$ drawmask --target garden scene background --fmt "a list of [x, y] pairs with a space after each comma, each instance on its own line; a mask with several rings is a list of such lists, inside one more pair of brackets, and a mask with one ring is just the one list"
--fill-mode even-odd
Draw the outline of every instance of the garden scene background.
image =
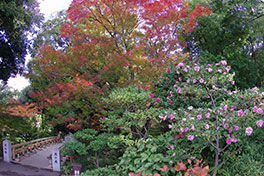
[[[0, 2], [0, 65], [1, 69], [0, 116], [0, 141], [7, 139], [14, 144], [50, 136], [73, 134], [74, 141], [66, 142], [62, 154], [70, 156], [71, 160], [63, 168], [63, 175], [69, 175], [72, 163], [82, 164], [82, 176], [95, 175], [127, 175], [131, 176], [188, 175], [206, 176], [211, 175], [228, 175], [232, 176], [249, 175], [264, 175], [264, 133], [263, 129], [264, 99], [263, 86], [264, 74], [263, 70], [264, 50], [263, 46], [264, 36], [264, 0], [227, 0], [223, 1], [203, 0], [83, 0], [73, 0], [67, 10], [58, 12], [53, 18], [45, 20], [39, 9], [39, 2], [35, 0], [5, 0]], [[7, 85], [8, 78], [21, 74], [30, 80], [30, 85], [21, 91], [13, 90]], [[25, 66], [25, 58], [28, 53], [32, 58]]]

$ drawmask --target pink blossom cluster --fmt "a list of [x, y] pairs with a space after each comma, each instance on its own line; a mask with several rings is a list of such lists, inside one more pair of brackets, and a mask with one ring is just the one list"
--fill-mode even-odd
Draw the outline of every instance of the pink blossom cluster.
[[[176, 127], [178, 132], [182, 133], [186, 133], [186, 137], [188, 141], [192, 141], [199, 135], [208, 137], [206, 132], [213, 130], [223, 139], [225, 140], [227, 145], [238, 142], [242, 139], [239, 135], [250, 136], [253, 134], [253, 127], [252, 123], [255, 123], [256, 127], [263, 127], [264, 121], [258, 117], [263, 114], [264, 100], [258, 107], [255, 102], [253, 109], [243, 109], [243, 101], [249, 102], [247, 98], [248, 94], [240, 94], [239, 90], [232, 91], [228, 90], [227, 83], [234, 85], [233, 77], [235, 74], [230, 74], [224, 78], [226, 78], [224, 83], [217, 81], [217, 75], [225, 75], [230, 72], [231, 67], [227, 66], [227, 62], [223, 60], [214, 65], [210, 64], [198, 65], [198, 58], [197, 61], [191, 61], [191, 65], [184, 61], [176, 65], [176, 72], [178, 76], [172, 90], [167, 98], [170, 104], [173, 104], [173, 97], [183, 97], [184, 101], [187, 98], [186, 95], [194, 86], [201, 90], [206, 87], [208, 92], [207, 98], [211, 98], [212, 94], [220, 92], [220, 96], [223, 92], [224, 96], [231, 96], [239, 99], [239, 102], [226, 101], [216, 108], [209, 108], [206, 110], [195, 107], [189, 105], [185, 110], [179, 110], [177, 116], [174, 113], [171, 119], [168, 115], [159, 117], [164, 120], [168, 118], [171, 123], [176, 121], [175, 125], [169, 124], [169, 128]], [[254, 88], [248, 91], [253, 93], [257, 93], [259, 89]], [[259, 96], [252, 96], [255, 97], [260, 98], [264, 97], [264, 92]], [[248, 120], [247, 128], [245, 125], [244, 120]], [[170, 150], [174, 150], [174, 147], [170, 146]], [[210, 75], [210, 76], [208, 81], [206, 75]], [[186, 77], [181, 76], [188, 74]], [[175, 118], [181, 116], [181, 118]], [[216, 136], [212, 137], [216, 139]], [[213, 121], [214, 119], [218, 120]]]
[[[193, 75], [197, 75], [197, 72], [200, 77], [201, 78], [188, 78], [186, 79], [186, 83], [192, 85], [197, 85], [199, 86], [207, 83], [207, 81], [204, 77], [204, 73], [200, 71], [205, 70], [207, 70], [209, 73], [215, 74], [220, 73], [220, 74], [227, 73], [230, 71], [231, 67], [227, 66], [227, 62], [224, 60], [220, 61], [220, 63], [216, 63], [215, 65], [211, 64], [205, 64], [199, 65], [198, 62], [201, 58], [193, 59], [190, 56], [189, 58], [190, 61], [183, 60], [181, 63], [175, 63], [176, 68], [176, 72], [179, 76], [181, 75], [185, 75], [189, 72], [193, 70], [196, 74]], [[174, 85], [174, 92], [178, 94], [177, 98], [179, 98], [183, 100], [190, 99], [184, 95], [190, 88], [187, 86], [183, 88], [177, 85], [183, 81], [181, 77], [179, 77]], [[170, 93], [170, 96], [167, 97], [169, 104], [173, 105], [174, 104], [174, 100], [172, 99], [173, 95], [174, 94]], [[219, 88], [220, 90], [219, 85], [215, 84], [211, 86], [213, 87], [211, 88], [218, 90]], [[226, 92], [231, 96], [232, 92], [227, 92], [227, 88], [224, 88], [220, 89]], [[215, 66], [219, 68], [213, 73], [214, 69]], [[228, 80], [233, 84], [235, 83], [232, 79]], [[168, 72], [172, 71], [169, 68]], [[178, 95], [181, 94], [181, 96]], [[198, 73], [201, 72], [200, 74]]]

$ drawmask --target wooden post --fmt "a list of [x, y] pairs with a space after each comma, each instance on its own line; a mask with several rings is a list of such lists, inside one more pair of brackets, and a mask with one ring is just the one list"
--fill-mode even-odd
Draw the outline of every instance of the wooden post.
[[5, 162], [11, 162], [12, 158], [11, 147], [11, 142], [8, 140], [4, 140], [3, 143], [3, 157]]
[[60, 151], [57, 147], [57, 149], [54, 149], [52, 152], [52, 163], [53, 171], [57, 171], [60, 172], [61, 159], [60, 158]]

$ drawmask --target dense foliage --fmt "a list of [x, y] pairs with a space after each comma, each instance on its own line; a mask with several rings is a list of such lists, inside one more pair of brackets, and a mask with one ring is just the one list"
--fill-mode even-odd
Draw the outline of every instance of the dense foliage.
[[43, 35], [46, 42], [52, 45], [45, 45], [39, 49], [37, 57], [30, 63], [30, 71], [27, 77], [32, 81], [32, 85], [36, 90], [32, 95], [39, 103], [44, 113], [54, 126], [59, 125], [65, 126], [74, 131], [87, 127], [93, 126], [98, 127], [97, 125], [103, 110], [103, 104], [101, 97], [106, 95], [113, 89], [119, 87], [125, 87], [130, 84], [143, 83], [147, 86], [151, 86], [153, 81], [159, 78], [160, 74], [175, 57], [175, 52], [185, 43], [182, 39], [181, 34], [185, 32], [192, 31], [196, 24], [195, 21], [197, 17], [210, 14], [210, 10], [197, 4], [194, 10], [190, 11], [187, 4], [183, 0], [165, 1], [156, 1], [154, 2], [142, 0], [138, 1], [110, 1], [106, 0], [96, 1], [91, 1], [84, 0], [80, 1], [73, 1], [70, 7], [67, 11], [67, 19], [63, 20], [60, 30], [61, 37], [67, 41], [67, 45], [60, 47], [57, 46], [58, 42], [52, 46], [53, 42], [48, 42], [48, 39], [53, 39], [57, 37], [56, 28], [61, 25], [60, 21], [51, 31], [55, 31], [54, 35]]
[[[209, 16], [202, 17], [197, 20], [198, 25], [197, 26], [192, 33], [188, 33], [185, 37], [187, 45], [186, 50], [194, 55], [201, 54], [205, 56], [208, 63], [216, 62], [220, 60], [227, 60], [233, 70], [237, 74], [236, 81], [238, 86], [244, 89], [255, 86], [262, 87], [263, 85], [263, 59], [264, 55], [263, 44], [263, 30], [264, 16], [264, 2], [259, 0], [234, 0], [218, 1], [210, 0], [205, 2], [201, 0], [201, 4], [205, 3], [205, 4], [209, 5], [212, 10], [212, 14]], [[190, 3], [194, 3], [197, 1], [193, 1]]]
[[[256, 175], [263, 173], [263, 168], [260, 163], [263, 163], [260, 153], [249, 150], [263, 145], [260, 139], [263, 132], [263, 94], [256, 88], [241, 91], [234, 87], [235, 83], [233, 79], [235, 74], [230, 73], [231, 67], [227, 65], [227, 61], [211, 64], [203, 64], [202, 59], [189, 58], [168, 68], [163, 75], [161, 81], [157, 83], [158, 89], [155, 96], [159, 97], [159, 118], [166, 123], [161, 123], [152, 119], [151, 123], [158, 123], [167, 126], [167, 130], [154, 136], [151, 135], [138, 141], [134, 136], [134, 143], [127, 143], [127, 149], [120, 159], [120, 163], [104, 168], [104, 172], [108, 172], [113, 174], [130, 175], [192, 175], [206, 175], [210, 174], [223, 175], [232, 175], [241, 174], [242, 168], [238, 168], [242, 163], [248, 169], [244, 172]], [[101, 120], [114, 124], [119, 120], [112, 117], [112, 111], [108, 111], [108, 115]], [[89, 175], [93, 173], [100, 175], [99, 170], [87, 171], [84, 175]], [[131, 98], [128, 92], [128, 96], [114, 96], [120, 99], [125, 98], [129, 102]], [[124, 120], [119, 126], [124, 127], [127, 125], [133, 126]], [[119, 109], [120, 105], [115, 107], [121, 118], [123, 113]], [[146, 100], [152, 99], [154, 94], [150, 93]], [[136, 118], [141, 119], [136, 114], [128, 119]], [[138, 87], [138, 95], [140, 95], [141, 87]], [[252, 165], [245, 165], [244, 162], [252, 163]], [[122, 90], [127, 92], [126, 87]], [[136, 106], [138, 101], [134, 101]]]
[[31, 46], [30, 40], [28, 35], [36, 32], [36, 28], [40, 27], [40, 23], [43, 19], [43, 16], [39, 13], [38, 6], [38, 2], [35, 0], [2, 0], [0, 3], [0, 70], [1, 68], [0, 80], [7, 81], [10, 76], [18, 73], [22, 73], [25, 67], [25, 57], [27, 53]]
[[[263, 175], [263, 132], [264, 94], [256, 85], [262, 86], [262, 74], [263, 40], [261, 23], [263, 14], [263, 2], [255, 0], [249, 1], [230, 0], [226, 1], [198, 1], [168, 0], [153, 1], [143, 0], [115, 0], [74, 0], [66, 13], [62, 12], [57, 18], [46, 22], [41, 33], [36, 39], [35, 44], [44, 44], [39, 48], [35, 48], [35, 58], [30, 64], [30, 70], [27, 75], [33, 83], [20, 96], [22, 103], [6, 98], [13, 93], [6, 91], [2, 92], [4, 106], [0, 108], [5, 117], [0, 120], [9, 119], [15, 116], [26, 121], [29, 126], [35, 123], [37, 118], [42, 118], [42, 125], [35, 133], [40, 135], [49, 131], [42, 126], [54, 127], [56, 131], [73, 132], [73, 140], [65, 143], [62, 153], [70, 157], [70, 161], [64, 168], [64, 174], [69, 175], [72, 163], [82, 164], [82, 176], [107, 175], [152, 176], [171, 175], [188, 176], [231, 175]], [[2, 125], [1, 128], [5, 130], [11, 125]]]

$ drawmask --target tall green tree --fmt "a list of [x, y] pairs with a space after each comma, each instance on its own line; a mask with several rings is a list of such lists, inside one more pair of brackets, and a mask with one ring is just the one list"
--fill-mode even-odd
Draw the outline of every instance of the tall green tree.
[[[231, 66], [234, 72], [238, 75], [236, 79], [237, 85], [242, 88], [246, 88], [254, 86], [263, 86], [263, 67], [264, 69], [263, 61], [264, 57], [263, 52], [263, 44], [264, 38], [263, 34], [264, 10], [264, 2], [260, 0], [234, 0], [216, 1], [210, 0], [208, 1], [201, 1], [202, 4], [208, 4], [212, 10], [211, 16], [206, 16], [202, 17], [197, 20], [198, 25], [192, 33], [188, 33], [185, 37], [187, 41], [187, 46], [186, 50], [194, 55], [200, 54], [204, 55], [208, 58], [209, 62], [216, 61], [223, 59], [228, 60], [228, 62]], [[190, 2], [195, 4], [195, 0]]]
[[22, 73], [24, 69], [25, 57], [28, 50], [31, 46], [31, 41], [28, 36], [30, 33], [32, 34], [36, 32], [37, 27], [40, 27], [40, 24], [43, 19], [43, 15], [39, 12], [37, 0], [1, 0], [0, 5], [0, 68], [1, 72], [0, 76], [0, 80], [7, 81], [10, 76], [18, 73]]

